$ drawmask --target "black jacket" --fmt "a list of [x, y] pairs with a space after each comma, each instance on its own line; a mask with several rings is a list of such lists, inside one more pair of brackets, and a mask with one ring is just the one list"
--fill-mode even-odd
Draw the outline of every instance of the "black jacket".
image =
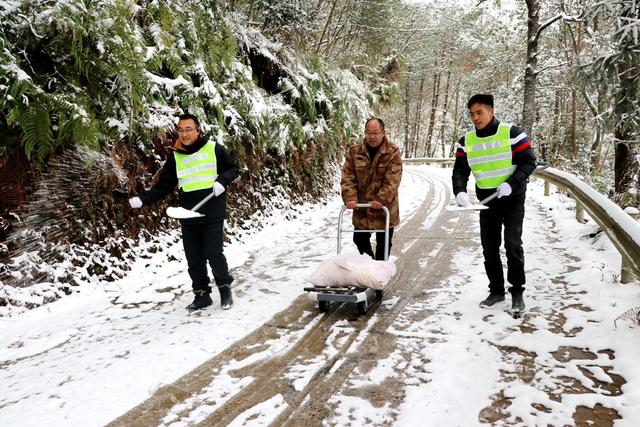
[[[510, 131], [510, 139], [519, 138], [518, 144], [512, 146], [512, 162], [516, 167], [516, 169], [506, 182], [512, 187], [512, 194], [502, 199], [524, 199], [528, 178], [536, 167], [536, 159], [527, 136], [522, 129], [516, 126], [511, 126]], [[461, 148], [457, 148], [452, 177], [452, 185], [455, 196], [460, 192], [467, 191], [467, 184], [471, 171], [466, 154]], [[486, 128], [476, 131], [477, 137], [485, 137], [493, 135], [497, 132], [498, 128], [500, 122], [494, 117], [492, 121]], [[480, 201], [496, 191], [493, 189], [481, 189], [476, 186], [476, 194]], [[465, 139], [463, 136], [459, 141], [459, 146], [464, 147]]]
[[[175, 158], [171, 152], [161, 170], [158, 182], [149, 190], [139, 196], [145, 206], [160, 200], [173, 191], [178, 183]], [[215, 151], [218, 175], [216, 181], [223, 185], [226, 191], [229, 185], [239, 177], [239, 170], [226, 148], [220, 144], [215, 144]], [[226, 216], [226, 199], [227, 191], [217, 197], [213, 197], [197, 211], [206, 217], [180, 220], [184, 224], [199, 224], [223, 220]], [[180, 206], [186, 209], [190, 209], [211, 193], [212, 189], [204, 189], [189, 192], [179, 191], [179, 200]], [[192, 145], [187, 147], [177, 144], [172, 149], [185, 154], [192, 154], [200, 150], [208, 141], [208, 137], [202, 137]]]

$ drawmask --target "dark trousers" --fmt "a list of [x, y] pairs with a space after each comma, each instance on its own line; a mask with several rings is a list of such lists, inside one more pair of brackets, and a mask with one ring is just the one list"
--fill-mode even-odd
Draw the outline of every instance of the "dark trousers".
[[525, 281], [524, 264], [524, 253], [521, 240], [524, 214], [524, 198], [520, 200], [506, 200], [496, 199], [489, 204], [489, 209], [480, 211], [480, 227], [485, 269], [489, 282], [490, 293], [505, 294], [503, 267], [500, 256], [500, 251], [502, 236], [502, 229], [504, 225], [504, 239], [507, 262], [507, 280], [512, 286], [508, 291], [513, 294], [523, 293]]
[[223, 228], [224, 220], [206, 224], [182, 224], [183, 243], [188, 266], [188, 272], [191, 278], [193, 290], [196, 291], [203, 290], [210, 293], [209, 278], [207, 268], [207, 260], [209, 263], [217, 286], [231, 283], [234, 279], [229, 274], [227, 261], [223, 252]]
[[[367, 254], [376, 260], [385, 260], [384, 247], [385, 232], [376, 232], [376, 247], [375, 258], [371, 244], [371, 232], [359, 232], [353, 234], [353, 240], [357, 247], [360, 254]], [[394, 229], [390, 226], [389, 231], [389, 244], [388, 248], [390, 253], [392, 245], [392, 238]]]

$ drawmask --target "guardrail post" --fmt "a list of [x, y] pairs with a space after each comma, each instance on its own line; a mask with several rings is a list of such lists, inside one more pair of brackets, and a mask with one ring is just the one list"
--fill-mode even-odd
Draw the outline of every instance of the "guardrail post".
[[549, 196], [550, 194], [550, 185], [549, 181], [544, 180], [544, 196]]
[[586, 221], [584, 217], [584, 209], [582, 205], [576, 200], [576, 214], [575, 216], [577, 221], [582, 224], [586, 223]]
[[[632, 271], [631, 264], [627, 258], [623, 254], [622, 258], [620, 280], [622, 284], [630, 283], [640, 278], [636, 277]], [[638, 221], [640, 218], [640, 212], [638, 209], [631, 207], [627, 207], [624, 211], [631, 216], [634, 220]]]

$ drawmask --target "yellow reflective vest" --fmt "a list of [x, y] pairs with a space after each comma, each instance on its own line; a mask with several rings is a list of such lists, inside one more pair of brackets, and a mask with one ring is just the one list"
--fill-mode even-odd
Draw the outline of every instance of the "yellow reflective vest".
[[212, 188], [217, 177], [217, 165], [215, 151], [215, 143], [207, 142], [201, 149], [194, 153], [188, 154], [174, 152], [178, 182], [178, 186], [184, 191], [187, 192], [205, 189]]
[[466, 134], [464, 147], [469, 165], [476, 181], [477, 188], [486, 189], [492, 189], [496, 188], [510, 177], [517, 167], [512, 164], [512, 156], [510, 140], [510, 131], [511, 125], [500, 123], [497, 131], [494, 135], [482, 138], [477, 136], [475, 129]]

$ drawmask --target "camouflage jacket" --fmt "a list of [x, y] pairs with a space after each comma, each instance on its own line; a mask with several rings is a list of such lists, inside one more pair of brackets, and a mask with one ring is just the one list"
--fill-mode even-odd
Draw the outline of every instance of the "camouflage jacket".
[[[389, 209], [391, 227], [399, 225], [399, 209], [398, 192], [402, 174], [402, 163], [399, 147], [385, 139], [374, 158], [370, 159], [368, 150], [365, 141], [352, 146], [348, 150], [345, 162], [342, 170], [341, 187], [342, 198], [345, 203], [355, 200], [359, 203], [366, 203], [376, 200], [380, 202]], [[354, 210], [353, 219], [353, 224], [356, 229], [384, 229], [385, 221], [385, 215], [382, 209], [359, 209]]]

